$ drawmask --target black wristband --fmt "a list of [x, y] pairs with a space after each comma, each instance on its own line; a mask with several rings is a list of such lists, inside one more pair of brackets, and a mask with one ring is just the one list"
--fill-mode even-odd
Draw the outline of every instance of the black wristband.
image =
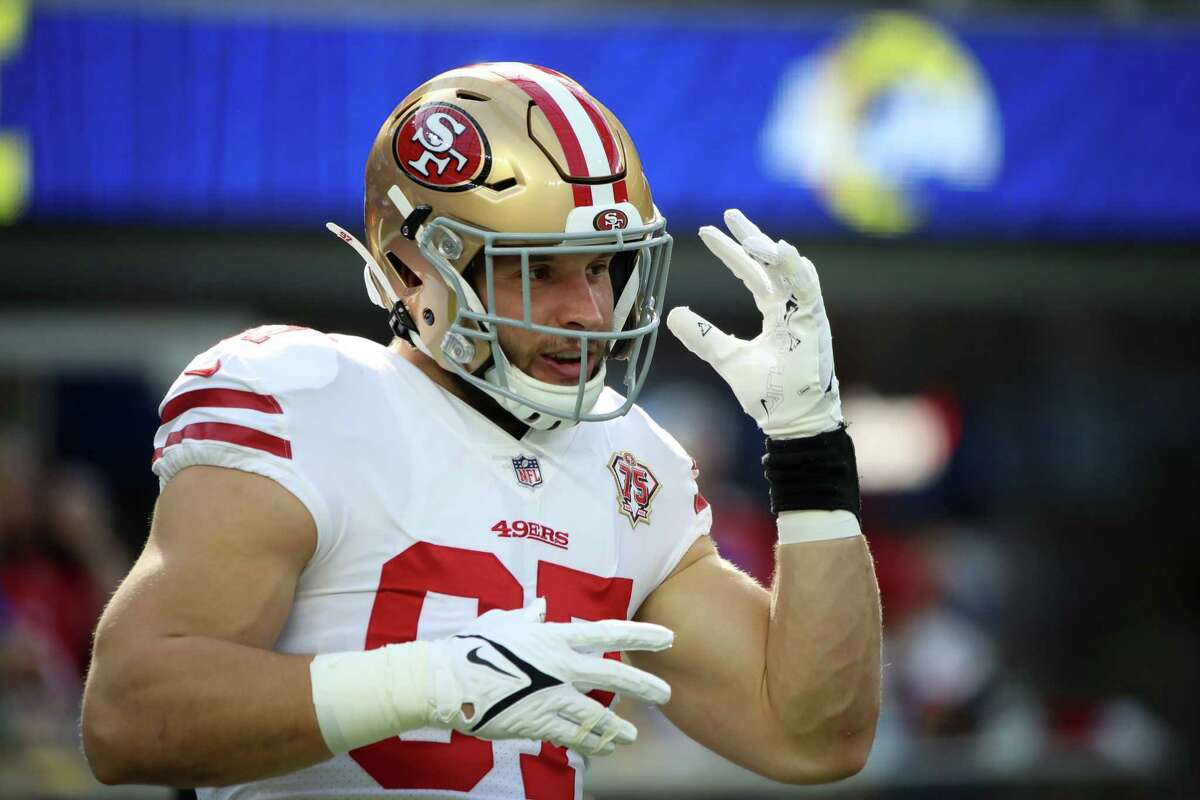
[[848, 510], [861, 521], [861, 500], [854, 445], [843, 426], [834, 431], [797, 439], [767, 439], [763, 464], [770, 491], [771, 509], [774, 514], [796, 510]]

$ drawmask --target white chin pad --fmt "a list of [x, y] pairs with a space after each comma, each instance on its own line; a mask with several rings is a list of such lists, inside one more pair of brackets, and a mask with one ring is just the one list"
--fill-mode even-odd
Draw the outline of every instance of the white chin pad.
[[[536, 379], [511, 365], [501, 352], [484, 375], [491, 384], [499, 383], [496, 376], [502, 362], [510, 391], [539, 404], [555, 410], [560, 416], [548, 414], [501, 394], [489, 392], [504, 408], [530, 427], [541, 430], [553, 427], [574, 425], [577, 421], [572, 419], [578, 395], [578, 382], [567, 385], [550, 384]], [[606, 365], [602, 362], [596, 374], [586, 382], [580, 413], [589, 413], [597, 401], [605, 385]]]

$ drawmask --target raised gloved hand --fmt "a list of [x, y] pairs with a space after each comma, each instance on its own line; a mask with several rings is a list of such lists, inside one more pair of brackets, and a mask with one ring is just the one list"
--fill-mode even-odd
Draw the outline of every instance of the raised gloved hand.
[[616, 744], [631, 744], [637, 737], [636, 727], [584, 694], [593, 688], [614, 692], [657, 705], [670, 699], [670, 686], [656, 676], [614, 660], [602, 658], [599, 654], [607, 651], [660, 650], [672, 646], [673, 632], [661, 626], [622, 620], [563, 623], [544, 623], [545, 601], [540, 598], [528, 608], [511, 611], [493, 610], [485, 613], [453, 637], [428, 643], [429, 696], [435, 706], [430, 723], [486, 739], [523, 738], [548, 741], [594, 756], [614, 752]]
[[685, 306], [672, 309], [667, 318], [667, 326], [688, 349], [711, 365], [733, 390], [742, 407], [769, 437], [779, 439], [809, 437], [837, 429], [843, 422], [838, 383], [834, 370], [831, 334], [815, 267], [785, 240], [771, 241], [737, 209], [727, 210], [723, 219], [737, 241], [712, 226], [701, 227], [699, 234], [706, 246], [746, 285], [763, 317], [762, 332], [749, 342], [726, 334]]

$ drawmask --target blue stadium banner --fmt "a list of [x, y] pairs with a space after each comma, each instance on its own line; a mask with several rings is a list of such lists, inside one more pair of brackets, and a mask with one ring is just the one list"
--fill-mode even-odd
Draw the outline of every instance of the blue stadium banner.
[[757, 17], [737, 22], [659, 17], [633, 24], [628, 16], [582, 23], [512, 16], [483, 21], [462, 15], [449, 21], [388, 16], [286, 18], [274, 12], [209, 14], [37, 4], [0, 0], [0, 221], [314, 227], [331, 218], [352, 225], [361, 217], [362, 167], [377, 126], [401, 97], [429, 75], [462, 63], [517, 59], [548, 65], [574, 76], [620, 116], [638, 144], [660, 207], [677, 226], [717, 221], [723, 208], [738, 206], [769, 229], [816, 236], [870, 234], [944, 237], [1195, 238], [1200, 232], [1200, 28], [1107, 28], [1083, 20], [955, 25], [909, 13], [883, 12], [841, 17]]

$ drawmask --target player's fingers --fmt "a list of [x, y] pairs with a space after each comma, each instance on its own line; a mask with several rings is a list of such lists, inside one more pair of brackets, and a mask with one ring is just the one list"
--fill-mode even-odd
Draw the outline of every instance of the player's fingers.
[[546, 612], [546, 602], [544, 597], [539, 596], [529, 605], [522, 609], [522, 615], [527, 621], [535, 623], [541, 623], [544, 621]]
[[611, 755], [616, 750], [616, 742], [611, 739], [607, 740], [600, 734], [586, 730], [582, 730], [579, 724], [563, 719], [555, 719], [546, 723], [540, 737], [555, 745], [572, 749], [589, 756]]
[[673, 644], [673, 632], [664, 626], [648, 623], [612, 619], [597, 621], [586, 621], [567, 623], [550, 623], [558, 635], [572, 648], [586, 652], [598, 653], [611, 651], [640, 650], [658, 651], [668, 648]]
[[[781, 259], [777, 244], [767, 236], [738, 209], [730, 209], [725, 212], [724, 218], [727, 226], [742, 247], [754, 260], [767, 267], [773, 266]], [[771, 272], [769, 268], [766, 275], [771, 278]]]
[[773, 269], [777, 270], [785, 285], [802, 301], [811, 301], [820, 295], [820, 284], [816, 269], [810, 260], [800, 255], [794, 246], [780, 239], [778, 246], [781, 258]]
[[713, 226], [705, 226], [699, 229], [699, 236], [708, 249], [728, 267], [744, 284], [751, 292], [757, 301], [763, 301], [772, 294], [768, 279], [761, 265], [745, 251], [740, 244]]
[[763, 266], [769, 279], [772, 274], [772, 268], [777, 265], [780, 259], [777, 243], [771, 240], [764, 235], [754, 235], [748, 237], [742, 244], [743, 249], [757, 262]]
[[624, 696], [635, 698], [646, 703], [660, 705], [669, 701], [671, 693], [669, 684], [652, 674], [612, 659], [581, 656], [572, 663], [572, 683], [617, 692]]
[[595, 734], [606, 743], [611, 742], [624, 745], [632, 744], [637, 739], [637, 728], [630, 722], [622, 718], [600, 703], [580, 693], [568, 697], [558, 711], [560, 716], [576, 724], [579, 729], [576, 735], [581, 736], [589, 732]]
[[725, 333], [708, 321], [686, 307], [676, 307], [669, 312], [666, 320], [668, 329], [674, 334], [689, 351], [715, 367], [733, 353], [739, 345], [739, 340]]
[[727, 209], [724, 213], [724, 221], [727, 227], [737, 241], [744, 244], [747, 239], [753, 236], [758, 236], [766, 238], [762, 231], [738, 209]]
[[492, 609], [479, 616], [463, 630], [476, 630], [481, 625], [487, 625], [494, 624], [500, 620], [517, 620], [530, 623], [542, 623], [545, 617], [546, 609], [546, 600], [542, 597], [537, 597], [533, 602], [523, 608], [507, 610], [503, 609]]

